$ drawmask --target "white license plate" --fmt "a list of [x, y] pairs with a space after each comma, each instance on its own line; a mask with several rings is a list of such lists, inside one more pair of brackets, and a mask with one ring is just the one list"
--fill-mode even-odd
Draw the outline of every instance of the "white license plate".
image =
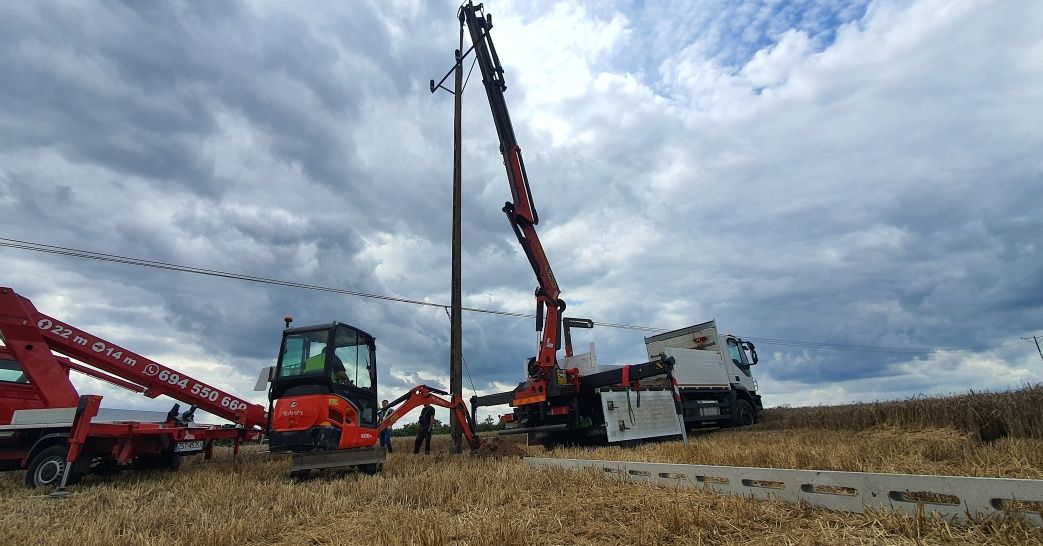
[[203, 450], [204, 441], [186, 441], [184, 442], [180, 442], [175, 445], [175, 453], [183, 453], [198, 452]]

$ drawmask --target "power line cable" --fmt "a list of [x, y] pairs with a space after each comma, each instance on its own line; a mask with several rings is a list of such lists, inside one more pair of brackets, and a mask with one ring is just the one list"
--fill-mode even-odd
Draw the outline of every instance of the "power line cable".
[[[94, 260], [189, 273], [289, 287], [320, 291], [367, 298], [438, 308], [444, 307], [444, 304], [398, 297], [296, 282], [181, 265], [162, 262], [55, 246], [3, 238], [0, 238], [0, 246]], [[523, 313], [464, 307], [466, 311], [525, 318], [534, 316]]]
[[[189, 266], [58, 246], [0, 237], [0, 247], [4, 247], [92, 260], [210, 276], [222, 278], [331, 293], [436, 308], [447, 308], [445, 304], [373, 293], [337, 288]], [[906, 354], [922, 354], [937, 351], [960, 352], [971, 352], [1011, 346], [1020, 342], [1014, 342], [992, 347], [938, 347], [928, 348], [875, 346], [792, 340], [762, 337], [746, 337], [751, 341], [772, 345], [828, 350]], [[595, 325], [602, 327], [652, 333], [668, 331], [670, 329], [641, 325], [595, 321]], [[535, 314], [469, 307], [462, 307], [462, 311], [520, 318], [535, 318]]]
[[929, 348], [921, 347], [892, 347], [833, 343], [777, 339], [773, 338], [749, 337], [744, 339], [765, 344], [819, 349], [853, 351], [876, 352], [884, 352], [908, 354], [919, 354], [937, 351], [960, 352], [974, 352], [1015, 345], [1017, 341], [996, 346], [958, 347], [946, 347], [942, 346]]

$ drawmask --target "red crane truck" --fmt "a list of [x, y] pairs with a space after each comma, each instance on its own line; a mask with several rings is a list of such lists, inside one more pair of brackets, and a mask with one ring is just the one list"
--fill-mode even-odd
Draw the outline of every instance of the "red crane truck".
[[[481, 74], [498, 138], [512, 197], [502, 208], [519, 243], [529, 261], [538, 283], [536, 290], [536, 331], [541, 332], [538, 353], [526, 363], [527, 378], [512, 391], [471, 398], [472, 420], [477, 407], [510, 404], [514, 410], [500, 419], [510, 428], [502, 433], [526, 433], [547, 443], [597, 441], [605, 436], [606, 410], [612, 411], [622, 400], [629, 405], [631, 387], [644, 378], [666, 376], [668, 385], [674, 385], [672, 375], [673, 357], [659, 355], [647, 362], [585, 375], [577, 368], [558, 361], [557, 352], [562, 349], [563, 327], [567, 357], [573, 357], [569, 328], [592, 328], [591, 320], [563, 317], [566, 305], [536, 230], [539, 218], [533, 199], [520, 149], [513, 128], [504, 96], [506, 86], [501, 65], [491, 38], [492, 18], [484, 13], [482, 5], [467, 1], [458, 12], [460, 24], [467, 27], [473, 45], [461, 58], [473, 53]], [[655, 404], [657, 413], [668, 417], [669, 433], [681, 435], [680, 401], [676, 389], [668, 387], [645, 395], [646, 409]], [[441, 87], [432, 80], [429, 86], [432, 92]], [[620, 391], [619, 395], [609, 395], [610, 391]], [[641, 406], [639, 393], [636, 405]]]
[[[241, 441], [256, 439], [268, 425], [265, 407], [247, 401], [38, 311], [30, 300], [5, 287], [0, 287], [0, 337], [5, 345], [0, 350], [0, 470], [27, 469], [25, 481], [29, 487], [56, 487], [59, 491], [90, 473], [112, 473], [127, 468], [176, 468], [183, 455], [203, 453], [210, 459], [215, 440], [232, 440], [237, 454]], [[79, 394], [69, 378], [72, 371], [154, 398], [163, 394], [191, 407], [182, 413], [178, 403], [167, 413], [99, 408], [102, 396]], [[231, 422], [226, 425], [195, 424], [192, 417], [197, 408]]]

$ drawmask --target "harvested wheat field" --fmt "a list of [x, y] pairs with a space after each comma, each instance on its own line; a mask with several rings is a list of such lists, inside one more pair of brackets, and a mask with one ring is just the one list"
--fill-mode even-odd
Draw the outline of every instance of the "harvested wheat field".
[[985, 445], [956, 430], [903, 431], [887, 429], [853, 434], [823, 431], [724, 431], [696, 437], [687, 450], [677, 442], [650, 444], [634, 449], [561, 449], [550, 452], [509, 442], [485, 456], [448, 456], [446, 437], [436, 437], [431, 457], [408, 454], [410, 439], [396, 439], [397, 448], [380, 475], [334, 474], [295, 484], [286, 477], [288, 460], [268, 457], [252, 446], [235, 461], [226, 449], [209, 462], [193, 457], [177, 472], [126, 473], [110, 478], [87, 477], [66, 500], [50, 500], [22, 488], [20, 472], [0, 476], [1, 544], [465, 544], [470, 545], [557, 544], [1043, 544], [1043, 531], [1016, 517], [997, 518], [956, 525], [931, 517], [915, 517], [880, 511], [853, 515], [777, 502], [763, 502], [687, 488], [666, 488], [610, 481], [592, 473], [530, 470], [518, 457], [495, 457], [500, 453], [770, 466], [816, 467], [855, 470], [949, 473], [1031, 477], [1043, 477], [1043, 445], [1037, 440], [1002, 440]]
[[894, 427], [853, 432], [806, 429], [786, 430], [723, 430], [690, 437], [688, 449], [679, 442], [648, 443], [634, 448], [603, 447], [595, 449], [559, 448], [549, 452], [549, 456], [584, 459], [625, 460], [648, 462], [853, 471], [1043, 479], [1043, 440], [1005, 438], [985, 445], [966, 433], [952, 429], [905, 430]]
[[1001, 393], [985, 391], [934, 397], [917, 397], [905, 400], [794, 408], [773, 408], [766, 412], [759, 428], [772, 429], [786, 429], [805, 428], [856, 431], [878, 427], [923, 428], [944, 428], [960, 430], [986, 442], [1006, 437], [1043, 439], [1043, 385], [1036, 384]]
[[907, 400], [799, 408], [774, 408], [766, 411], [759, 424], [748, 429], [693, 433], [687, 449], [677, 442], [651, 443], [628, 449], [609, 447], [591, 450], [577, 448], [555, 449], [552, 456], [575, 458], [782, 468], [1043, 479], [1043, 386], [1038, 385], [1007, 392], [982, 392], [930, 398], [919, 397]]

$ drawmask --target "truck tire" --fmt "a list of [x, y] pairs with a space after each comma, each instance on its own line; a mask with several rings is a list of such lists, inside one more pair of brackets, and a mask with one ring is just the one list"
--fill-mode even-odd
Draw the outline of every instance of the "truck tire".
[[[68, 447], [64, 445], [53, 445], [38, 452], [31, 460], [27, 468], [25, 479], [26, 486], [32, 488], [40, 487], [53, 488], [60, 485], [67, 463]], [[80, 481], [82, 474], [71, 472], [65, 485], [74, 485]]]
[[735, 413], [733, 417], [733, 427], [741, 427], [753, 425], [756, 420], [756, 414], [752, 404], [745, 400], [736, 400]]

